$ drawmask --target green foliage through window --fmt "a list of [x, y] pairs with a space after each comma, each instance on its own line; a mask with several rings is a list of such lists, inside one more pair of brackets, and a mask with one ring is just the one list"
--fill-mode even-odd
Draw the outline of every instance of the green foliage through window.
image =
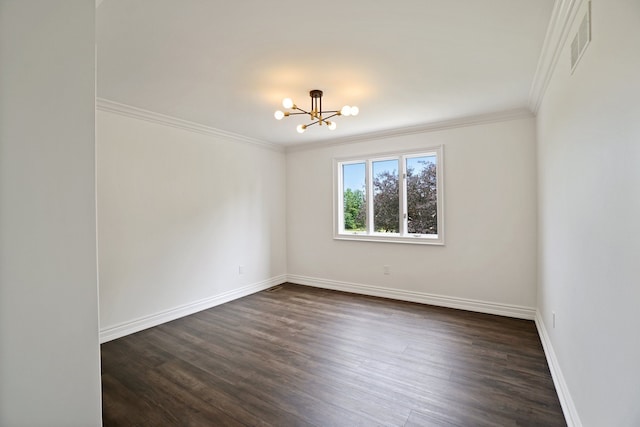
[[373, 195], [374, 229], [377, 232], [392, 233], [398, 233], [400, 224], [399, 187], [398, 170], [398, 160], [385, 160], [372, 162], [373, 174]]
[[408, 233], [417, 234], [437, 234], [437, 193], [436, 164], [425, 160], [417, 161], [423, 166], [418, 172], [413, 168], [407, 167], [407, 217]]
[[353, 190], [349, 188], [344, 193], [344, 226], [345, 230], [356, 231], [362, 231], [366, 230], [366, 210], [365, 197], [363, 191], [359, 190]]

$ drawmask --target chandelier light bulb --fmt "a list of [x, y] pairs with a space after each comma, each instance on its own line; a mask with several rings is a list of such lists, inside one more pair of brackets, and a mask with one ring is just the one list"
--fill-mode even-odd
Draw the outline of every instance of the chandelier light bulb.
[[335, 130], [337, 126], [335, 122], [328, 122], [328, 129], [333, 130]]
[[351, 114], [351, 107], [347, 105], [343, 106], [340, 112], [342, 116], [350, 116]]
[[285, 98], [282, 103], [283, 107], [286, 109], [290, 109], [292, 108], [294, 104], [291, 98]]
[[274, 115], [275, 119], [279, 120], [283, 119], [285, 115], [284, 114], [282, 111], [279, 110], [274, 113]]
[[298, 125], [296, 129], [297, 129], [297, 132], [302, 134], [302, 132], [303, 134], [306, 128], [306, 126], [301, 124], [302, 125]]
[[356, 106], [352, 106], [350, 110], [351, 116], [357, 116], [359, 112], [359, 108]]

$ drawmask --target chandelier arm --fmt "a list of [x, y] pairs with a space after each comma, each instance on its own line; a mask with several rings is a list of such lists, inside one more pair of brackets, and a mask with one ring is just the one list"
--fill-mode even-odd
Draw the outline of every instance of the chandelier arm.
[[320, 121], [321, 120], [317, 120], [309, 124], [305, 125], [305, 127], [308, 127], [319, 123]]
[[311, 113], [307, 111], [296, 106], [295, 105], [295, 110], [301, 111], [298, 113], [289, 113], [292, 114], [311, 114]]
[[[317, 124], [318, 124], [321, 122], [328, 124], [327, 121], [328, 119], [333, 117], [339, 115], [338, 112], [334, 112], [336, 113], [332, 115], [325, 118], [320, 119], [312, 122], [304, 126], [307, 127], [311, 126]], [[301, 113], [296, 113], [299, 114], [303, 114]]]
[[331, 118], [339, 115], [338, 112], [333, 112], [335, 113], [331, 115], [323, 118], [323, 121], [325, 121]]

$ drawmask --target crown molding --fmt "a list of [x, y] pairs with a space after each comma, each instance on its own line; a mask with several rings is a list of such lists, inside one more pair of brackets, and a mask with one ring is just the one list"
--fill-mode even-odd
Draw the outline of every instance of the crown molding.
[[221, 130], [197, 123], [169, 116], [102, 98], [96, 98], [96, 110], [113, 113], [132, 118], [147, 121], [232, 141], [246, 143], [281, 152], [293, 152], [314, 149], [331, 146], [356, 143], [367, 141], [438, 131], [526, 118], [534, 118], [533, 114], [526, 108], [510, 110], [480, 115], [471, 116], [419, 125], [371, 132], [335, 139], [308, 143], [300, 145], [285, 146]]
[[324, 141], [313, 142], [301, 145], [291, 146], [287, 146], [286, 152], [294, 152], [315, 149], [332, 146], [356, 143], [381, 139], [433, 132], [451, 129], [494, 123], [526, 118], [533, 118], [534, 116], [529, 110], [525, 108], [504, 111], [447, 120], [413, 126], [377, 131]]
[[96, 109], [101, 111], [113, 113], [128, 117], [146, 121], [185, 130], [231, 141], [244, 143], [258, 146], [280, 152], [284, 152], [284, 148], [280, 145], [218, 129], [201, 124], [169, 116], [102, 98], [96, 98]]
[[545, 37], [542, 50], [539, 59], [534, 77], [530, 90], [529, 99], [529, 108], [535, 114], [537, 114], [554, 71], [567, 39], [571, 26], [580, 7], [585, 0], [556, 0], [554, 6]]

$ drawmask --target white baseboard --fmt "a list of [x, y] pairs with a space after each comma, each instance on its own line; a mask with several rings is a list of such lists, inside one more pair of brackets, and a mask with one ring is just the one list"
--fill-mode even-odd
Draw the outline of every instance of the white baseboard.
[[530, 320], [535, 320], [536, 308], [505, 304], [439, 295], [373, 286], [361, 284], [338, 281], [295, 275], [287, 275], [288, 282], [303, 285], [386, 298], [420, 303], [458, 309]]
[[157, 313], [139, 318], [100, 330], [99, 341], [102, 343], [115, 339], [152, 327], [213, 307], [269, 288], [286, 282], [287, 276], [281, 275], [220, 294], [183, 305]]
[[543, 347], [547, 361], [565, 418], [568, 427], [583, 427], [565, 381], [548, 334], [540, 312], [536, 310], [535, 322]]

